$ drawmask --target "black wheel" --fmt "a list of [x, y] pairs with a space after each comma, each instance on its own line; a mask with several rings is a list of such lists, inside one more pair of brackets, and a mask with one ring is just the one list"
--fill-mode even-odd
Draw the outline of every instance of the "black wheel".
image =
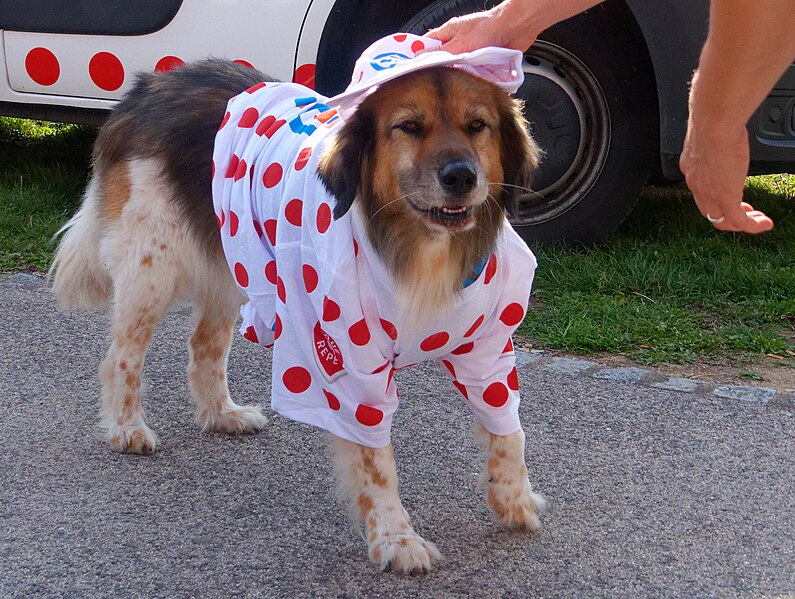
[[[525, 82], [515, 95], [525, 101], [525, 110], [532, 132], [545, 154], [534, 180], [533, 191], [523, 198], [512, 224], [528, 243], [550, 243], [563, 242], [573, 245], [591, 245], [605, 240], [627, 216], [636, 203], [638, 192], [647, 179], [657, 153], [658, 137], [658, 112], [652, 68], [635, 23], [623, 3], [610, 1], [546, 30], [524, 55]], [[405, 24], [406, 31], [422, 33], [456, 16], [484, 9], [483, 0], [438, 0]]]

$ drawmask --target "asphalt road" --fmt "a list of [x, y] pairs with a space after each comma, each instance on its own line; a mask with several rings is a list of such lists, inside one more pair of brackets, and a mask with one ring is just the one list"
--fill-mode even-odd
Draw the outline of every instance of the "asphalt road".
[[[98, 393], [97, 368], [107, 343], [107, 317], [102, 313], [59, 314], [45, 285], [19, 285], [2, 275], [0, 287], [0, 597], [457, 597], [768, 597], [795, 594], [795, 414], [792, 410], [705, 395], [692, 395], [580, 377], [556, 377], [528, 365], [520, 371], [528, 463], [535, 488], [549, 500], [541, 531], [532, 536], [496, 526], [475, 483], [482, 459], [470, 440], [471, 418], [445, 377], [431, 364], [399, 374], [402, 402], [393, 430], [404, 502], [419, 533], [436, 543], [446, 558], [431, 574], [414, 578], [379, 572], [367, 561], [365, 546], [333, 498], [330, 470], [319, 431], [271, 415], [271, 425], [258, 436], [232, 437], [197, 432], [184, 376], [190, 315], [186, 306], [176, 308], [158, 330], [146, 370], [150, 423], [163, 442], [162, 451], [151, 457], [118, 455], [107, 450], [95, 433]], [[233, 394], [244, 404], [267, 399], [270, 354], [238, 338], [231, 354], [230, 377]]]

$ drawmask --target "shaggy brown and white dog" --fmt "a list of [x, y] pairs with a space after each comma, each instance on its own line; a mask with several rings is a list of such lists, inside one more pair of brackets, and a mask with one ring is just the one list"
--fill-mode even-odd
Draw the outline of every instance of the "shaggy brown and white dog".
[[[102, 387], [101, 425], [113, 450], [146, 455], [157, 448], [157, 435], [147, 426], [141, 403], [141, 374], [146, 352], [157, 323], [175, 300], [189, 299], [195, 307], [196, 323], [189, 342], [188, 380], [197, 406], [196, 419], [203, 430], [243, 433], [257, 431], [267, 423], [259, 407], [234, 404], [227, 386], [226, 363], [234, 327], [243, 300], [224, 258], [211, 195], [211, 161], [214, 139], [229, 99], [268, 78], [251, 69], [215, 59], [162, 74], [144, 74], [112, 114], [96, 139], [92, 176], [79, 211], [66, 226], [54, 263], [54, 290], [63, 308], [94, 307], [112, 302], [112, 343], [99, 371]], [[383, 85], [363, 102], [353, 117], [342, 126], [320, 162], [319, 175], [337, 202], [336, 215], [353, 206], [362, 212], [369, 240], [394, 279], [395, 287], [410, 315], [427, 318], [448, 308], [481, 258], [491, 250], [517, 194], [526, 189], [539, 152], [527, 133], [519, 103], [490, 83], [457, 69], [438, 67], [412, 73]], [[377, 450], [334, 437], [331, 446], [339, 488], [364, 523], [370, 558], [382, 567], [404, 572], [428, 570], [440, 552], [415, 532], [400, 501], [392, 445]], [[524, 459], [523, 431], [501, 437], [479, 428], [488, 456], [482, 479], [491, 508], [502, 522], [535, 530], [540, 497], [532, 492]], [[455, 204], [467, 206], [452, 214], [440, 209], [449, 203], [450, 185], [439, 185], [440, 168], [448, 157], [466, 157], [466, 170], [485, 185], [468, 185]], [[420, 193], [429, 208], [421, 211], [401, 199]]]

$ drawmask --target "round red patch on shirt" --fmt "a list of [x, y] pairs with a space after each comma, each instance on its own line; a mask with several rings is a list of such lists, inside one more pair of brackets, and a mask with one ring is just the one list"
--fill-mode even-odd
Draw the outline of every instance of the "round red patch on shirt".
[[329, 204], [323, 202], [318, 208], [316, 218], [317, 231], [322, 234], [326, 232], [330, 226], [332, 219], [332, 213]]
[[230, 236], [235, 236], [238, 230], [239, 226], [239, 219], [236, 213], [230, 210], [230, 216], [229, 220], [230, 224]]
[[246, 173], [248, 169], [248, 166], [245, 160], [240, 160], [235, 171], [234, 176], [234, 181], [238, 181], [245, 177]]
[[286, 123], [286, 120], [282, 119], [277, 120], [273, 115], [268, 115], [261, 120], [256, 129], [255, 133], [260, 136], [265, 135], [269, 140], [279, 128]]
[[507, 342], [504, 348], [502, 353], [505, 353], [512, 352], [514, 348], [513, 349], [512, 339], [509, 337]]
[[294, 164], [295, 171], [301, 171], [306, 165], [312, 153], [312, 147], [304, 147], [299, 153]]
[[484, 283], [488, 285], [493, 278], [496, 272], [497, 266], [497, 262], [495, 254], [491, 254], [488, 261], [487, 265], [485, 269]]
[[402, 33], [401, 34], [397, 34], [393, 35], [394, 40], [398, 42], [402, 42], [406, 40], [407, 36], [406, 34]]
[[262, 226], [260, 224], [257, 220], [253, 220], [252, 222], [255, 230], [258, 236], [261, 238], [263, 234]]
[[48, 86], [52, 85], [59, 79], [60, 73], [60, 67], [59, 62], [53, 52], [43, 47], [38, 47], [29, 51], [25, 59], [25, 67], [28, 74], [33, 81], [38, 84], [44, 86]]
[[357, 346], [365, 346], [370, 340], [370, 332], [365, 320], [363, 319], [351, 325], [348, 331], [350, 340]]
[[237, 170], [240, 160], [234, 153], [229, 161], [227, 169], [225, 174], [225, 178], [232, 178], [235, 174]]
[[245, 60], [241, 59], [236, 59], [232, 62], [234, 62], [242, 66], [253, 69], [254, 67], [251, 63]]
[[507, 378], [508, 387], [515, 391], [519, 391], [519, 386], [518, 373], [516, 368], [514, 367], [509, 374]]
[[276, 236], [277, 222], [274, 218], [264, 221], [263, 226], [266, 234], [271, 245], [271, 246], [275, 247], [276, 243]]
[[324, 296], [323, 305], [323, 310], [322, 317], [325, 322], [330, 322], [336, 320], [340, 315], [340, 308], [338, 304], [332, 300]]
[[445, 332], [439, 332], [428, 337], [421, 342], [420, 347], [423, 351], [428, 352], [436, 350], [444, 346], [449, 340], [449, 334]]
[[467, 331], [464, 335], [464, 337], [468, 337], [475, 333], [480, 326], [483, 322], [485, 318], [485, 315], [480, 315], [473, 324]]
[[234, 266], [234, 271], [235, 277], [238, 283], [242, 287], [247, 287], [249, 283], [249, 276], [247, 271], [243, 264], [237, 261]]
[[358, 404], [355, 414], [356, 420], [360, 423], [366, 426], [377, 426], [382, 420], [384, 415], [382, 411], [376, 408], [362, 404]]
[[278, 339], [281, 335], [282, 331], [282, 322], [278, 314], [278, 312], [275, 316], [274, 331], [274, 340]]
[[259, 118], [259, 113], [257, 109], [253, 107], [248, 107], [244, 112], [238, 122], [238, 127], [243, 128], [252, 128], [256, 123]]
[[286, 303], [286, 292], [285, 287], [283, 281], [281, 277], [277, 276], [277, 294], [282, 303]]
[[114, 91], [120, 88], [124, 81], [125, 75], [123, 66], [120, 60], [114, 54], [107, 52], [99, 52], [92, 57], [89, 63], [89, 76], [96, 86], [106, 91]]
[[462, 355], [471, 352], [474, 346], [474, 342], [469, 342], [458, 347], [450, 352], [454, 355]]
[[165, 72], [170, 71], [176, 68], [185, 64], [183, 60], [175, 56], [168, 55], [163, 57], [156, 63], [155, 68], [155, 72]]
[[285, 386], [289, 391], [296, 394], [305, 392], [311, 384], [311, 376], [308, 370], [300, 366], [296, 366], [287, 369], [284, 373], [282, 379]]
[[255, 330], [254, 326], [248, 326], [243, 336], [248, 340], [258, 344], [258, 337]]
[[278, 274], [277, 269], [277, 265], [275, 260], [270, 260], [266, 265], [264, 270], [266, 279], [272, 284], [275, 285], [277, 284], [277, 276]]
[[315, 80], [316, 68], [315, 64], [307, 63], [299, 66], [294, 73], [293, 82], [303, 85], [313, 90], [315, 86]]
[[415, 40], [411, 45], [411, 50], [415, 53], [416, 53], [425, 48], [425, 46], [423, 42], [419, 40]]
[[518, 303], [515, 302], [508, 305], [502, 312], [499, 319], [507, 326], [514, 326], [520, 323], [524, 316], [524, 308]]
[[442, 360], [443, 365], [444, 365], [453, 377], [455, 377], [456, 373], [454, 367], [450, 361], [446, 360]]
[[287, 204], [284, 209], [286, 220], [293, 225], [299, 227], [301, 227], [303, 202], [299, 199], [292, 199]]
[[484, 402], [493, 407], [501, 407], [507, 402], [509, 395], [508, 388], [501, 382], [494, 382], [486, 388], [483, 394], [483, 398]]
[[336, 411], [340, 409], [340, 403], [337, 397], [333, 394], [323, 388], [323, 392], [327, 400], [330, 409]]
[[307, 293], [312, 293], [316, 288], [318, 284], [318, 275], [315, 269], [310, 265], [304, 264], [302, 268], [303, 279]]
[[231, 113], [227, 111], [219, 127], [219, 130], [223, 128], [227, 123], [231, 117]]
[[454, 380], [453, 384], [459, 391], [464, 397], [464, 398], [468, 400], [468, 393], [465, 386], [459, 382]]
[[283, 168], [279, 163], [275, 162], [269, 165], [265, 170], [263, 176], [263, 183], [266, 188], [271, 188], [278, 184], [282, 180]]
[[380, 319], [380, 323], [382, 328], [393, 341], [397, 340], [398, 332], [394, 324], [389, 321], [384, 319]]
[[245, 89], [245, 93], [252, 94], [258, 90], [264, 87], [266, 87], [266, 82], [261, 82], [252, 86], [246, 90]]

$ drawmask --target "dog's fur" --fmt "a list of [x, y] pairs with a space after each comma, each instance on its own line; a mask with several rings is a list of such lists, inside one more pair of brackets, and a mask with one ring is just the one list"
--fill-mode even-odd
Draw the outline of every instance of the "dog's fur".
[[[93, 175], [78, 213], [66, 224], [53, 266], [55, 291], [63, 308], [98, 306], [112, 301], [112, 344], [99, 370], [102, 387], [101, 424], [113, 449], [129, 453], [150, 454], [159, 442], [146, 423], [141, 403], [141, 375], [144, 357], [156, 324], [175, 299], [188, 299], [195, 305], [196, 323], [189, 342], [188, 376], [201, 428], [227, 432], [254, 432], [267, 424], [259, 408], [232, 403], [226, 379], [226, 362], [235, 322], [244, 299], [236, 287], [223, 256], [213, 209], [210, 188], [212, 145], [228, 99], [267, 78], [253, 70], [215, 59], [156, 75], [142, 75], [99, 133], [95, 148]], [[318, 175], [336, 200], [336, 219], [353, 207], [361, 211], [370, 240], [392, 276], [406, 312], [418, 318], [448, 307], [481, 258], [491, 250], [517, 194], [526, 188], [539, 153], [526, 131], [519, 104], [492, 85], [457, 69], [435, 68], [412, 73], [387, 84], [367, 98], [321, 157]], [[404, 573], [428, 569], [440, 556], [436, 548], [415, 533], [399, 500], [392, 448], [371, 449], [335, 437], [331, 445], [340, 491], [364, 523], [371, 560]], [[490, 507], [503, 522], [533, 529], [539, 524], [534, 512], [542, 500], [531, 491], [524, 462], [524, 433], [501, 437], [480, 430], [489, 457], [483, 478]], [[440, 169], [455, 161], [469, 164], [477, 176], [469, 189], [451, 192], [441, 182]], [[451, 224], [433, 211], [446, 206], [467, 207], [466, 217]]]

